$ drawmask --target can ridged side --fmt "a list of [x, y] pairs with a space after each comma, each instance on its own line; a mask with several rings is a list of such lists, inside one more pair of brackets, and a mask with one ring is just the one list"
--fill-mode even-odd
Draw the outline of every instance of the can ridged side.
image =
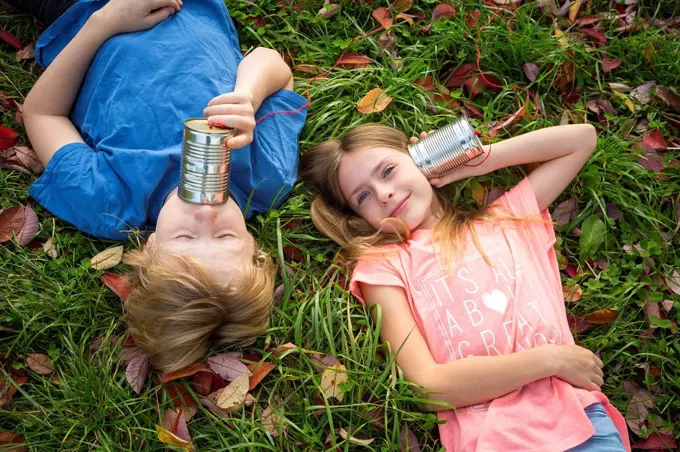
[[223, 141], [231, 136], [232, 131], [228, 129], [211, 128], [205, 119], [199, 118], [193, 118], [185, 121], [182, 148], [182, 154], [178, 192], [179, 197], [188, 202], [196, 204], [219, 204], [227, 201], [231, 158], [231, 150], [223, 146]]
[[472, 127], [465, 117], [463, 117], [429, 134], [424, 138], [409, 146], [409, 152], [416, 165], [427, 178], [439, 177], [457, 167], [479, 156], [484, 152], [481, 144]]

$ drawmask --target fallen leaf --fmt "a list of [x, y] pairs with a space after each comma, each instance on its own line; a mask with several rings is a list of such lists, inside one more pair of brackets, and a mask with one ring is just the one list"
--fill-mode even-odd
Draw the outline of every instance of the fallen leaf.
[[136, 393], [140, 394], [145, 384], [148, 373], [149, 372], [150, 364], [148, 357], [144, 354], [136, 357], [127, 364], [126, 371], [126, 379]]
[[673, 306], [674, 302], [675, 301], [668, 299], [661, 301], [661, 304], [666, 312], [667, 313], [669, 313]]
[[53, 373], [55, 370], [54, 366], [52, 366], [50, 357], [44, 354], [38, 353], [32, 353], [27, 356], [26, 361], [29, 368], [34, 372], [40, 375], [47, 375]]
[[474, 28], [479, 20], [482, 13], [478, 10], [474, 10], [466, 16], [466, 18], [465, 22], [468, 27]]
[[229, 411], [243, 405], [248, 392], [249, 382], [249, 378], [247, 374], [242, 374], [237, 377], [226, 387], [220, 390], [216, 397], [215, 404], [220, 408], [224, 410]]
[[568, 18], [569, 22], [572, 23], [576, 20], [576, 16], [578, 15], [579, 10], [582, 5], [584, 1], [585, 0], [575, 0], [573, 1], [572, 1], [569, 7]]
[[523, 63], [523, 68], [524, 72], [528, 79], [532, 82], [536, 80], [538, 72], [538, 67], [536, 64], [532, 63], [525, 63], [524, 65]]
[[564, 297], [564, 301], [568, 303], [573, 302], [579, 301], [582, 296], [582, 291], [581, 286], [577, 284], [572, 286], [564, 285], [562, 288]]
[[680, 296], [680, 273], [678, 270], [674, 270], [671, 274], [665, 277], [666, 284], [668, 285], [671, 291]]
[[248, 369], [244, 363], [233, 357], [225, 353], [214, 355], [207, 359], [207, 364], [210, 369], [218, 375], [228, 381], [233, 381], [240, 376], [244, 375], [248, 378], [249, 374]]
[[607, 308], [584, 315], [584, 321], [594, 324], [605, 324], [613, 322], [617, 319], [619, 313], [615, 310]]
[[31, 149], [25, 146], [14, 146], [15, 154], [17, 159], [33, 174], [38, 175], [44, 172], [44, 167], [40, 161], [36, 153]]
[[474, 188], [472, 190], [472, 197], [476, 202], [479, 207], [483, 206], [486, 193], [486, 191], [485, 187], [480, 184], [476, 184]]
[[415, 434], [411, 431], [404, 422], [402, 425], [399, 442], [401, 452], [421, 452], [421, 447], [418, 440]]
[[646, 439], [640, 440], [632, 444], [632, 448], [636, 449], [651, 450], [677, 450], [678, 446], [673, 436], [665, 433], [653, 432]]
[[193, 448], [190, 442], [180, 438], [164, 428], [160, 425], [156, 425], [157, 432], [158, 438], [161, 442], [171, 445], [176, 446], [181, 448], [187, 452], [193, 451]]
[[321, 393], [327, 398], [334, 398], [341, 403], [344, 396], [344, 391], [341, 387], [341, 385], [345, 384], [348, 380], [345, 366], [341, 364], [339, 365], [330, 366], [323, 371], [321, 379]]
[[230, 414], [226, 412], [215, 405], [215, 403], [209, 398], [201, 398], [200, 401], [201, 405], [208, 409], [219, 416], [223, 418], [230, 418]]
[[643, 142], [655, 149], [666, 149], [667, 145], [661, 132], [659, 129], [652, 129], [645, 134], [643, 138]]
[[273, 351], [273, 355], [279, 357], [283, 354], [289, 350], [297, 349], [298, 347], [294, 344], [290, 342], [277, 346], [275, 350]]
[[392, 98], [386, 95], [381, 88], [374, 88], [367, 93], [357, 104], [357, 108], [361, 113], [366, 114], [383, 111], [389, 104], [392, 100]]
[[[25, 439], [22, 435], [18, 434], [8, 431], [2, 431], [0, 434], [0, 445], [14, 445], [18, 446], [25, 443]], [[28, 449], [24, 446], [8, 449], [4, 447], [2, 449], [3, 451], [14, 452], [24, 451]]]
[[258, 362], [248, 366], [248, 370], [251, 374], [249, 378], [249, 390], [253, 390], [276, 366], [274, 363], [266, 362]]
[[286, 425], [281, 423], [281, 417], [279, 414], [284, 410], [281, 410], [281, 400], [279, 396], [275, 394], [273, 403], [272, 403], [266, 407], [262, 414], [261, 422], [265, 429], [269, 432], [272, 437], [277, 437], [281, 430], [285, 436], [286, 432]]
[[551, 215], [554, 222], [558, 225], [565, 225], [574, 220], [578, 214], [578, 205], [575, 199], [571, 198], [558, 204], [553, 211]]
[[586, 34], [605, 44], [606, 44], [607, 40], [606, 36], [600, 31], [594, 28], [583, 28], [582, 31]]
[[104, 272], [100, 279], [106, 286], [118, 296], [124, 302], [129, 295], [132, 289], [130, 282], [122, 275], [110, 272]]
[[18, 139], [19, 135], [16, 131], [8, 127], [0, 125], [0, 151], [3, 151], [15, 145]]
[[165, 392], [166, 391], [171, 402], [176, 408], [186, 408], [186, 409], [197, 406], [197, 403], [189, 391], [182, 382], [176, 381], [172, 381], [161, 386]]
[[471, 63], [467, 63], [462, 65], [455, 69], [452, 73], [446, 80], [443, 85], [449, 88], [459, 88], [465, 85], [465, 83], [469, 76], [471, 72], [475, 70], [475, 65]]
[[413, 4], [413, 0], [395, 0], [390, 7], [391, 9], [402, 13], [412, 8]]
[[319, 10], [318, 14], [325, 19], [330, 19], [335, 16], [340, 12], [341, 8], [342, 7], [338, 4], [326, 4]]
[[170, 381], [186, 377], [191, 376], [200, 371], [207, 371], [208, 369], [204, 364], [198, 363], [193, 364], [185, 367], [176, 371], [167, 373], [163, 373], [161, 377], [161, 383], [165, 384]]
[[432, 21], [442, 18], [451, 18], [456, 16], [456, 10], [454, 6], [448, 4], [440, 3], [433, 10], [431, 18]]
[[166, 408], [163, 419], [163, 428], [177, 437], [185, 441], [190, 442], [191, 440], [187, 425], [187, 421], [182, 408], [177, 411], [171, 408]]
[[665, 315], [661, 313], [659, 304], [648, 299], [645, 302], [643, 308], [645, 313], [645, 317], [648, 325], [652, 326], [653, 322], [652, 318], [656, 318], [657, 320], [661, 320], [665, 319]]
[[312, 363], [315, 368], [317, 372], [321, 373], [328, 367], [341, 364], [336, 357], [331, 354], [327, 354], [322, 357], [318, 355], [314, 355], [311, 357]]
[[19, 50], [16, 54], [16, 61], [20, 61], [28, 59], [33, 59], [34, 57], [34, 46], [32, 43], [28, 45]]
[[91, 268], [98, 270], [104, 270], [109, 269], [117, 265], [121, 260], [123, 255], [124, 249], [123, 245], [119, 245], [117, 246], [111, 247], [99, 253], [91, 258]]
[[192, 376], [192, 381], [191, 385], [194, 390], [195, 391], [200, 394], [206, 396], [210, 394], [212, 390], [213, 375], [215, 375], [210, 371], [199, 371]]
[[620, 59], [611, 60], [607, 59], [609, 58], [603, 57], [601, 63], [603, 72], [607, 73], [620, 66], [622, 62]]
[[590, 328], [592, 324], [586, 321], [583, 317], [567, 314], [567, 319], [569, 326], [571, 330], [577, 332], [575, 333], [580, 333], [584, 332]]
[[351, 443], [359, 444], [365, 446], [367, 446], [371, 444], [374, 440], [373, 438], [367, 439], [360, 439], [353, 436], [348, 433], [344, 428], [340, 428], [337, 432], [338, 432], [339, 436], [346, 440], [347, 440]]
[[650, 102], [652, 98], [651, 93], [651, 89], [657, 82], [651, 81], [637, 87], [633, 89], [630, 93], [630, 97], [636, 100], [640, 103], [644, 105]]
[[624, 384], [624, 388], [632, 397], [626, 410], [625, 417], [626, 423], [636, 435], [640, 436], [642, 430], [645, 426], [647, 417], [649, 413], [648, 409], [654, 407], [653, 397], [651, 393], [645, 389], [639, 387], [637, 383], [626, 381]]
[[0, 30], [0, 40], [1, 40], [18, 50], [22, 49], [22, 45], [21, 42], [15, 35], [8, 31], [2, 30]]
[[495, 125], [492, 129], [494, 131], [498, 131], [509, 127], [517, 123], [519, 119], [523, 116], [527, 109], [529, 104], [529, 99], [527, 98], [526, 102], [514, 113], [508, 116], [509, 117], [500, 123]]
[[648, 63], [652, 65], [654, 58], [656, 50], [652, 42], [649, 42], [644, 51], [643, 50], [643, 54]]
[[676, 112], [680, 112], [680, 97], [667, 87], [662, 85], [657, 85], [655, 95], [661, 99]]
[[369, 58], [363, 55], [354, 53], [352, 54], [345, 54], [338, 60], [337, 65], [344, 68], [365, 68], [371, 66], [372, 62]]
[[25, 375], [25, 371], [23, 374], [19, 374], [13, 371], [10, 372], [11, 380], [3, 378], [5, 377], [0, 377], [0, 407], [7, 405], [11, 402], [19, 387], [28, 382], [29, 378]]
[[36, 213], [32, 208], [28, 206], [24, 208], [24, 225], [16, 236], [18, 243], [22, 246], [28, 244], [37, 234], [39, 230], [40, 226], [38, 218]]
[[393, 23], [393, 19], [389, 17], [388, 9], [385, 7], [379, 7], [372, 12], [372, 17], [376, 19], [380, 24], [385, 29], [389, 30]]
[[25, 218], [25, 206], [17, 205], [8, 208], [0, 212], [0, 243], [10, 240], [20, 232], [24, 226]]
[[48, 238], [44, 244], [43, 245], [43, 249], [47, 255], [54, 259], [58, 257], [58, 251], [56, 245], [53, 243], [52, 238]]

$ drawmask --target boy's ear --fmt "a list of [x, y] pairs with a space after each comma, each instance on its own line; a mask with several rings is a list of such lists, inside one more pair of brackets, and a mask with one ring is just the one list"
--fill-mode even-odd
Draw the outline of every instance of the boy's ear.
[[145, 249], [152, 247], [155, 242], [155, 233], [153, 233], [148, 237], [147, 241], [144, 246]]

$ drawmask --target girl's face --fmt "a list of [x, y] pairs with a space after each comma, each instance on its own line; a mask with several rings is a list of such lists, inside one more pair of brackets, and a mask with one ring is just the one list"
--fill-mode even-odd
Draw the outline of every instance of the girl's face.
[[384, 147], [358, 149], [344, 154], [340, 164], [338, 174], [340, 189], [343, 196], [355, 213], [365, 220], [376, 230], [382, 227], [385, 232], [402, 232], [397, 225], [390, 222], [382, 224], [382, 220], [392, 217], [400, 219], [411, 232], [419, 228], [431, 228], [437, 220], [432, 216], [433, 189], [426, 177], [420, 172], [408, 154]]

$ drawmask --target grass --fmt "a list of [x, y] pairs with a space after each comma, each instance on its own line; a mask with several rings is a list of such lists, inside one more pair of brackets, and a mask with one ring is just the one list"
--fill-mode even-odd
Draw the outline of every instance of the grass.
[[[671, 121], [679, 115], [658, 99], [630, 109], [608, 84], [613, 81], [635, 87], [651, 80], [668, 87], [678, 87], [680, 41], [675, 34], [653, 26], [617, 33], [615, 21], [603, 20], [601, 28], [608, 38], [607, 47], [598, 46], [565, 18], [553, 19], [527, 1], [516, 10], [510, 30], [505, 12], [479, 34], [480, 67], [497, 77], [505, 88], [470, 99], [465, 89], [453, 89], [450, 96], [479, 108], [484, 115], [472, 121], [479, 130], [515, 111], [526, 95], [512, 85], [528, 88], [539, 96], [542, 108], [534, 118], [523, 118], [500, 138], [559, 123], [564, 112], [595, 123], [600, 137], [596, 153], [559, 200], [578, 199], [579, 215], [559, 230], [557, 247], [565, 263], [584, 272], [569, 276], [564, 265], [563, 284], [580, 284], [584, 297], [567, 308], [572, 315], [581, 316], [607, 307], [620, 311], [616, 322], [595, 326], [577, 336], [577, 342], [600, 353], [605, 365], [605, 393], [624, 414], [632, 396], [623, 384], [633, 382], [649, 390], [655, 399], [647, 423], [651, 432], [664, 427], [680, 435], [680, 339], [675, 324], [680, 318], [680, 298], [670, 290], [664, 278], [680, 267], [678, 230], [680, 170], [674, 149], [662, 154], [663, 172], [648, 171], [638, 163], [634, 148], [641, 134], [633, 131], [638, 120], [647, 119], [649, 129], [659, 129], [668, 143], [679, 136]], [[301, 184], [283, 206], [250, 222], [252, 231], [283, 266], [287, 265], [285, 293], [275, 309], [270, 330], [245, 350], [278, 366], [252, 393], [258, 403], [224, 420], [201, 407], [188, 426], [198, 450], [308, 450], [365, 448], [335, 434], [326, 442], [329, 433], [343, 427], [359, 438], [374, 438], [366, 450], [400, 450], [400, 436], [407, 425], [425, 451], [440, 449], [435, 415], [422, 411], [423, 399], [403, 377], [379, 339], [377, 324], [337, 282], [347, 276], [333, 262], [338, 249], [315, 230], [309, 217], [310, 192]], [[120, 302], [100, 281], [101, 272], [89, 269], [89, 258], [112, 244], [91, 239], [36, 207], [41, 225], [39, 239], [53, 238], [59, 256], [53, 260], [42, 251], [7, 242], [0, 246], [0, 345], [3, 379], [12, 370], [26, 372], [30, 379], [1, 411], [0, 429], [23, 435], [30, 450], [160, 450], [168, 447], [158, 440], [155, 428], [171, 403], [168, 391], [150, 380], [139, 396], [126, 383], [120, 339], [90, 355], [90, 344], [96, 337], [120, 335], [125, 331]], [[460, 115], [459, 109], [433, 104], [428, 93], [414, 86], [414, 82], [428, 74], [443, 82], [446, 74], [461, 64], [475, 62], [475, 35], [465, 21], [468, 12], [480, 10], [480, 24], [486, 23], [494, 11], [480, 1], [456, 1], [457, 16], [434, 24], [429, 34], [422, 31], [438, 1], [422, 0], [408, 12], [423, 12], [425, 20], [412, 26], [397, 20], [391, 30], [396, 38], [398, 62], [380, 49], [377, 33], [359, 41], [347, 51], [364, 54], [375, 61], [370, 67], [350, 70], [337, 69], [309, 84], [309, 74], [296, 70], [298, 92], [311, 94], [308, 121], [300, 139], [303, 150], [354, 125], [371, 121], [388, 123], [412, 134], [437, 127]], [[300, 13], [271, 2], [228, 1], [244, 50], [261, 44], [279, 49], [296, 63], [329, 68], [354, 38], [376, 28], [371, 10], [388, 2], [343, 2], [343, 12], [328, 21], [317, 16], [321, 1], [297, 1]], [[292, 351], [277, 358], [271, 354], [276, 345], [292, 342], [306, 350], [332, 354], [347, 368], [349, 378], [342, 403], [320, 397], [320, 381], [309, 352]], [[0, 89], [21, 101], [41, 72], [31, 61], [16, 62], [14, 50], [0, 44]], [[598, 207], [614, 202], [624, 214], [619, 220], [604, 217], [605, 243], [583, 255], [579, 230]], [[523, 169], [515, 168], [456, 184], [452, 191], [459, 204], [473, 206], [472, 188], [510, 187], [520, 179]], [[27, 203], [27, 189], [34, 177], [0, 169], [0, 208]], [[0, 9], [0, 28], [12, 31], [26, 43], [40, 34], [35, 20], [5, 8]], [[276, 394], [282, 398], [287, 435], [272, 436], [261, 424], [262, 412]], [[381, 87], [394, 99], [385, 111], [366, 116], [356, 111], [356, 102], [373, 87]], [[638, 16], [670, 20], [680, 12], [676, 1], [638, 2]], [[56, 369], [55, 377], [42, 377], [26, 369], [25, 357], [34, 352], [49, 354]], [[665, 321], [656, 321], [652, 332], [644, 311], [645, 300], [676, 302]], [[576, 93], [571, 96], [555, 87], [562, 64], [573, 62]], [[615, 112], [600, 117], [587, 109], [587, 101], [600, 98], [611, 102]], [[585, 3], [581, 15], [609, 12], [606, 2]], [[29, 143], [10, 110], [3, 113], [2, 124], [22, 132], [21, 142]], [[616, 70], [604, 74], [600, 62], [603, 55], [623, 62]], [[537, 80], [529, 83], [521, 65], [534, 62], [540, 69]], [[296, 246], [305, 252], [300, 262], [289, 258], [286, 246]], [[555, 26], [569, 34], [563, 45], [554, 35]], [[640, 243], [641, 251], [626, 252], [623, 246]], [[651, 43], [655, 49], [651, 62], [645, 52]], [[595, 264], [601, 260], [609, 264], [604, 271]]]

